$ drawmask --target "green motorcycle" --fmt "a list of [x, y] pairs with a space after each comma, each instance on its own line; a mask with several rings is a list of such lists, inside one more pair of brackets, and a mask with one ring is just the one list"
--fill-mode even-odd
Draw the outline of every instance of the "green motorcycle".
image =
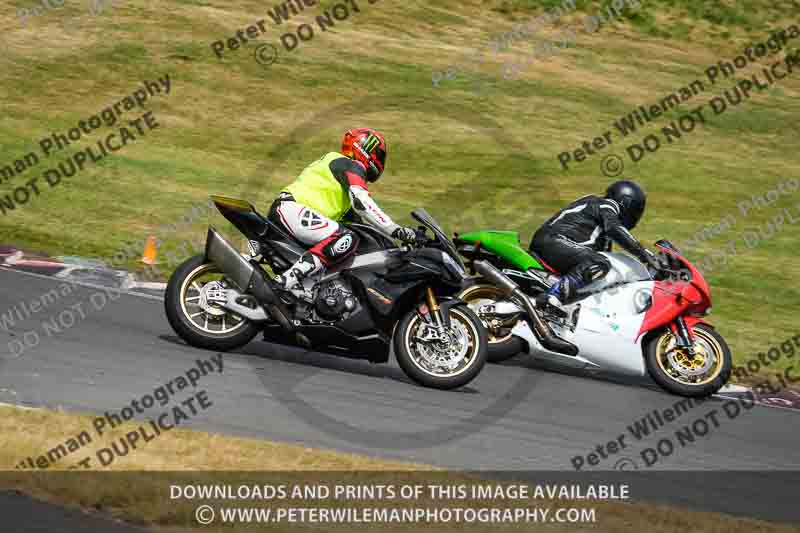
[[[466, 259], [465, 264], [472, 274], [476, 274], [473, 265], [476, 260], [484, 260], [501, 270], [519, 285], [526, 294], [535, 295], [547, 289], [559, 279], [542, 259], [533, 252], [522, 247], [518, 232], [508, 231], [483, 230], [455, 235], [454, 242], [460, 255]], [[525, 341], [517, 336], [512, 335], [511, 331], [519, 316], [494, 316], [484, 321], [488, 335], [488, 361], [499, 362], [506, 360], [527, 349]], [[503, 299], [502, 291], [494, 284], [485, 280], [480, 275], [469, 279], [458, 297], [466, 302], [473, 309]]]

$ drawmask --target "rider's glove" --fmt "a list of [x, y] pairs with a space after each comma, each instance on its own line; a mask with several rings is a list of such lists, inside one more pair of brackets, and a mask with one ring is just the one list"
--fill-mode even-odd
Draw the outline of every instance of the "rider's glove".
[[412, 243], [416, 241], [416, 232], [413, 228], [405, 227], [399, 227], [393, 232], [392, 236], [397, 239], [407, 244]]

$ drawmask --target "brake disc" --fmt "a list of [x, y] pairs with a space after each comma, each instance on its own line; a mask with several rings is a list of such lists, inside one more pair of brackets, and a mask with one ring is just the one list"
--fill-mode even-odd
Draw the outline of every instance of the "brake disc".
[[[689, 376], [693, 377], [706, 374], [713, 364], [712, 358], [707, 353], [705, 348], [701, 348], [693, 357], [689, 355], [683, 350], [679, 348], [670, 351], [667, 356], [671, 366], [684, 376]], [[692, 364], [698, 356], [703, 357], [703, 362], [698, 367]], [[686, 363], [688, 359], [689, 364]]]
[[222, 316], [227, 312], [217, 305], [211, 304], [224, 304], [227, 300], [226, 290], [223, 284], [218, 281], [211, 281], [202, 286], [199, 292], [200, 298], [198, 304], [207, 314], [214, 316]]

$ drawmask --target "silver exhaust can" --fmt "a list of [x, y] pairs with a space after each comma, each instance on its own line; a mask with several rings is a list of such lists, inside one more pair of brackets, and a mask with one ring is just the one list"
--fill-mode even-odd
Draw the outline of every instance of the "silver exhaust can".
[[253, 295], [266, 312], [279, 323], [284, 330], [293, 333], [295, 329], [290, 320], [290, 314], [281, 301], [272, 289], [264, 271], [254, 266], [214, 229], [209, 227], [207, 235], [206, 248], [206, 259], [214, 263], [241, 292]]
[[209, 228], [207, 233], [206, 250], [205, 249], [206, 258], [212, 262], [243, 292], [247, 290], [251, 282], [255, 268], [226, 240], [213, 228]]

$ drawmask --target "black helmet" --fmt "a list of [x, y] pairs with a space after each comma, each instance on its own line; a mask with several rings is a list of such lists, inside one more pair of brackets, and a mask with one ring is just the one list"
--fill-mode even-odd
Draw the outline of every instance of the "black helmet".
[[606, 192], [606, 198], [611, 199], [618, 203], [621, 209], [621, 216], [624, 226], [628, 229], [633, 229], [636, 225], [644, 212], [646, 203], [646, 194], [639, 185], [634, 182], [624, 180], [615, 182], [609, 186]]

